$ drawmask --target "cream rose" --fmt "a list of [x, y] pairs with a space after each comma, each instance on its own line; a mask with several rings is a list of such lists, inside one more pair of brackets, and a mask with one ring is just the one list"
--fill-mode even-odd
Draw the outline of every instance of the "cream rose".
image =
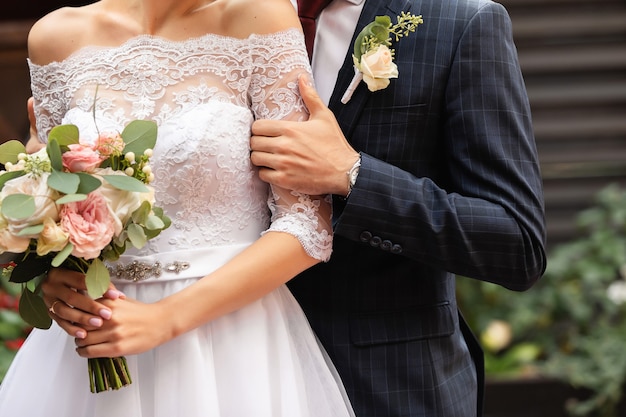
[[37, 244], [36, 251], [39, 256], [43, 256], [51, 252], [59, 252], [65, 247], [69, 240], [69, 234], [62, 229], [56, 222], [49, 218], [44, 219], [44, 228], [39, 237]]
[[72, 253], [74, 256], [86, 259], [93, 259], [99, 256], [103, 248], [107, 246], [112, 240], [115, 226], [115, 218], [111, 213], [106, 200], [97, 190], [88, 194], [87, 200], [65, 204], [61, 211], [61, 226], [69, 235], [69, 240], [74, 246]]
[[[44, 223], [44, 219], [49, 218], [56, 222], [59, 218], [59, 215], [55, 201], [59, 198], [59, 193], [47, 186], [47, 181], [49, 174], [45, 173], [37, 176], [26, 175], [7, 181], [0, 192], [0, 200], [4, 200], [8, 196], [14, 194], [25, 194], [33, 197], [35, 201], [35, 212], [27, 218], [21, 219], [7, 218], [8, 226], [10, 232], [16, 235], [22, 230], [27, 227]], [[24, 236], [36, 238], [38, 236]]]
[[386, 88], [390, 83], [389, 79], [398, 77], [398, 70], [396, 65], [393, 61], [392, 53], [386, 45], [381, 45], [374, 49], [369, 51], [361, 56], [360, 62], [354, 57], [354, 63], [356, 67], [363, 75], [363, 79], [366, 83], [369, 90], [373, 92]]
[[[133, 212], [139, 208], [144, 201], [148, 201], [152, 205], [154, 202], [154, 191], [152, 187], [147, 186], [150, 192], [143, 193], [124, 191], [114, 187], [109, 184], [103, 179], [103, 183], [99, 190], [101, 194], [106, 200], [110, 210], [115, 219], [115, 237], [120, 234], [125, 224], [130, 218]], [[106, 168], [96, 170], [95, 175], [127, 175], [119, 171], [115, 171], [110, 168]]]
[[10, 232], [8, 228], [9, 224], [6, 218], [0, 215], [0, 254], [7, 252], [16, 253], [20, 253], [24, 252], [28, 249], [30, 242], [30, 238], [22, 237], [17, 236]]

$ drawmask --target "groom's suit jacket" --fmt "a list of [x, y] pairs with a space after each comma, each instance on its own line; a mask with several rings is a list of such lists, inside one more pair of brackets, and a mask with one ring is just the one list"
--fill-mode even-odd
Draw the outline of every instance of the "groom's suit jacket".
[[384, 416], [465, 417], [481, 414], [483, 368], [482, 351], [460, 317], [455, 296], [455, 274], [491, 282], [519, 291], [529, 288], [545, 270], [545, 233], [542, 188], [528, 102], [511, 33], [511, 22], [503, 7], [488, 0], [366, 0], [355, 35], [378, 15], [397, 16], [403, 11], [422, 15], [424, 22], [416, 31], [393, 45], [400, 76], [385, 89], [372, 94], [362, 82], [346, 105], [339, 102], [354, 74], [349, 50], [329, 104], [350, 144], [363, 155], [358, 180], [348, 199], [334, 198], [335, 245], [331, 261], [308, 270], [289, 284], [337, 368], [358, 417]]

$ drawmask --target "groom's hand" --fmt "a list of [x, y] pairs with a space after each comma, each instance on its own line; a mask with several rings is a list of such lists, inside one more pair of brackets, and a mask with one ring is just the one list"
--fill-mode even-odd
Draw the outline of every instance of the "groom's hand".
[[299, 122], [276, 120], [259, 120], [253, 123], [250, 143], [252, 163], [258, 167], [260, 178], [264, 181], [285, 188], [312, 195], [333, 194], [345, 196], [348, 192], [349, 184], [347, 173], [360, 155], [348, 144], [333, 114], [322, 101], [306, 76], [301, 76], [299, 80], [300, 93], [310, 113], [309, 121]]

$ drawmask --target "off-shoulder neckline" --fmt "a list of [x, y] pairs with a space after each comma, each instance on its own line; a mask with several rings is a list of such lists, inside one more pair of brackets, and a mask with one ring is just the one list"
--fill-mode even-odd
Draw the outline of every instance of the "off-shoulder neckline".
[[79, 48], [63, 59], [58, 61], [54, 61], [44, 64], [39, 64], [35, 63], [28, 58], [29, 65], [34, 68], [45, 68], [50, 66], [61, 65], [85, 55], [91, 55], [93, 51], [113, 51], [126, 49], [136, 45], [145, 44], [149, 43], [162, 46], [179, 46], [199, 42], [208, 39], [222, 39], [234, 43], [241, 43], [248, 42], [254, 39], [270, 39], [290, 34], [299, 35], [304, 39], [301, 31], [295, 27], [286, 29], [281, 31], [263, 34], [256, 33], [252, 33], [246, 37], [242, 38], [216, 33], [208, 33], [179, 40], [167, 38], [159, 35], [145, 34], [140, 34], [129, 38], [118, 45], [87, 45]]

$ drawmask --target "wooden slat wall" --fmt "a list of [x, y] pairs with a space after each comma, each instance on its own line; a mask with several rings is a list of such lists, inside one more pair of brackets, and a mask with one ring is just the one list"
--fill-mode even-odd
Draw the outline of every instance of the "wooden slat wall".
[[30, 95], [28, 68], [26, 61], [27, 55], [26, 41], [29, 28], [32, 24], [31, 20], [20, 21], [0, 21], [0, 91], [3, 97], [0, 101], [0, 143], [8, 139], [23, 139], [28, 131], [28, 120], [26, 110], [26, 101]]
[[[550, 245], [570, 239], [576, 235], [574, 220], [577, 213], [591, 204], [594, 194], [609, 183], [617, 182], [626, 186], [626, 0], [500, 0], [512, 17], [516, 43], [532, 106], [535, 130], [544, 180], [549, 240]], [[29, 94], [25, 41], [31, 20], [0, 21], [0, 90], [4, 94], [0, 104], [0, 138], [25, 137], [28, 125], [25, 112], [25, 102]]]
[[549, 242], [550, 246], [569, 239], [577, 235], [574, 219], [577, 213], [592, 204], [594, 194], [609, 183], [616, 182], [626, 186], [626, 0], [500, 0], [509, 12], [513, 21], [514, 35], [532, 107], [535, 131], [544, 180]]

